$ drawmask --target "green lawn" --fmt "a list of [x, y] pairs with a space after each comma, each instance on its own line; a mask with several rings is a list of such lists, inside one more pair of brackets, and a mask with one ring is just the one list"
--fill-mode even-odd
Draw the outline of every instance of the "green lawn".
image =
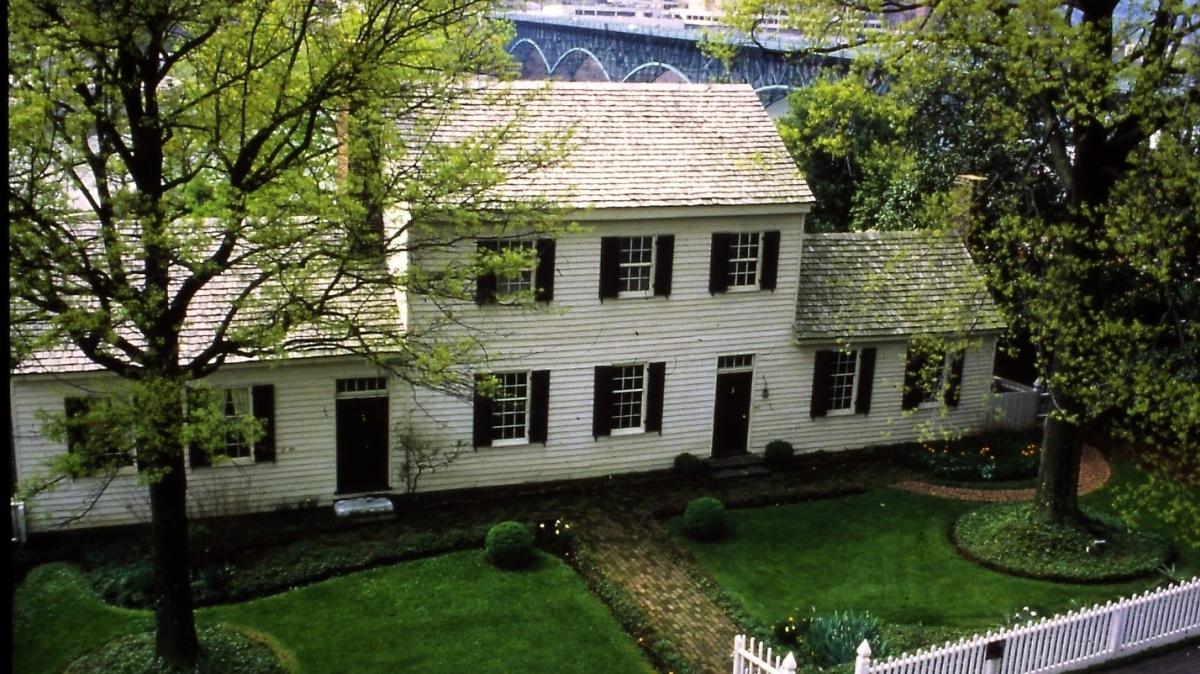
[[[201, 626], [221, 622], [246, 626], [267, 634], [293, 655], [301, 673], [420, 671], [427, 674], [461, 672], [652, 672], [650, 665], [597, 598], [593, 597], [573, 571], [557, 560], [543, 555], [532, 570], [503, 573], [484, 562], [480, 551], [467, 551], [348, 575], [254, 601], [199, 610], [196, 617]], [[17, 673], [59, 673], [71, 660], [121, 634], [150, 628], [150, 613], [111, 608], [95, 597], [76, 568], [56, 563], [34, 570], [16, 595], [13, 666]]]
[[[1023, 579], [990, 571], [960, 557], [948, 542], [948, 531], [958, 516], [976, 505], [887, 489], [858, 495], [791, 505], [729, 511], [733, 537], [718, 543], [698, 543], [678, 535], [678, 519], [669, 526], [705, 569], [754, 616], [770, 624], [794, 610], [869, 610], [889, 622], [934, 625], [970, 630], [992, 626], [1025, 605], [1037, 610], [1039, 615], [1106, 600], [1146, 588], [1153, 580], [1101, 585], [1071, 585]], [[1196, 551], [1185, 549], [1176, 567], [1183, 572], [1196, 573], [1200, 568]], [[1090, 505], [1103, 506], [1107, 495], [1099, 492], [1084, 499]], [[1122, 466], [1115, 480], [1133, 480]]]

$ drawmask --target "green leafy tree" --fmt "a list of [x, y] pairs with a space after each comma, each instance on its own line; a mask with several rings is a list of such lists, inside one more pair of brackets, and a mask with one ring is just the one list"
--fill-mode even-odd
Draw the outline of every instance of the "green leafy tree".
[[[231, 434], [252, 438], [262, 430], [244, 419], [229, 419], [199, 384], [232, 359], [281, 357], [297, 353], [349, 353], [366, 357], [415, 384], [459, 392], [470, 385], [461, 365], [479, 355], [479, 335], [448, 337], [454, 301], [469, 299], [476, 274], [528, 266], [528, 253], [483, 254], [429, 270], [419, 264], [426, 249], [454, 246], [483, 232], [517, 235], [554, 226], [550, 204], [499, 202], [488, 188], [556, 159], [552, 140], [521, 154], [500, 150], [519, 124], [519, 116], [478, 137], [435, 143], [438, 120], [463, 96], [482, 96], [476, 77], [508, 73], [507, 28], [489, 19], [494, 6], [485, 0], [360, 0], [352, 3], [315, 0], [139, 0], [96, 2], [12, 0], [9, 4], [9, 179], [10, 333], [17, 351], [9, 364], [64, 348], [109, 372], [120, 385], [79, 415], [47, 424], [60, 437], [76, 436], [77, 451], [55, 460], [53, 474], [107, 474], [133, 461], [150, 497], [157, 651], [171, 665], [190, 666], [198, 652], [188, 575], [185, 446], [194, 445], [216, 454]], [[394, 298], [398, 290], [447, 309], [419, 325], [403, 325]]]
[[[1037, 369], [1052, 393], [1053, 411], [1046, 422], [1034, 512], [1046, 520], [1068, 524], [1078, 519], [1076, 488], [1082, 435], [1095, 431], [1116, 432], [1139, 442], [1142, 460], [1172, 475], [1180, 493], [1200, 482], [1200, 241], [1196, 219], [1200, 180], [1200, 15], [1193, 1], [1118, 2], [1114, 0], [916, 2], [824, 0], [814, 2], [741, 0], [728, 20], [753, 36], [765, 14], [786, 12], [789, 25], [807, 35], [817, 51], [858, 50], [857, 66], [848, 77], [799, 93], [783, 132], [818, 190], [837, 193], [819, 224], [827, 228], [914, 227], [958, 230], [986, 269], [1016, 331], [1027, 333], [1037, 352]], [[953, 177], [963, 173], [978, 175], [970, 217], [954, 207]], [[864, 29], [865, 14], [889, 18], [890, 30]], [[1175, 498], [1174, 514], [1197, 514]]]

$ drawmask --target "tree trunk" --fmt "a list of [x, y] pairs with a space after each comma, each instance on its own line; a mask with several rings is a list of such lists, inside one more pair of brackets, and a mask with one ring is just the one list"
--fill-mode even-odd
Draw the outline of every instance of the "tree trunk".
[[1057, 524], [1070, 524], [1080, 521], [1077, 498], [1081, 456], [1080, 428], [1075, 424], [1049, 415], [1045, 421], [1036, 493], [1033, 502], [1033, 513], [1036, 518]]
[[176, 451], [164, 476], [149, 486], [152, 516], [152, 541], [154, 572], [156, 638], [156, 653], [171, 665], [192, 670], [199, 654], [199, 645], [195, 628], [190, 582], [186, 503], [186, 481], [182, 451]]

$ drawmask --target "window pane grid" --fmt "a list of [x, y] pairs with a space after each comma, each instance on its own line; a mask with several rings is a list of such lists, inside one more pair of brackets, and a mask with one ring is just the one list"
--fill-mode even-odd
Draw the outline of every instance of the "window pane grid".
[[[496, 292], [500, 295], [531, 291], [533, 287], [533, 279], [534, 273], [532, 268], [521, 269], [515, 276], [509, 276], [498, 274], [496, 281]], [[533, 241], [506, 241], [499, 244], [499, 251], [515, 250], [524, 251], [533, 249]]]
[[759, 260], [760, 242], [760, 233], [737, 233], [731, 247], [729, 267], [729, 282], [731, 286], [756, 286], [758, 281], [757, 277]]
[[383, 391], [387, 389], [386, 378], [382, 377], [339, 379], [336, 382], [336, 393], [350, 393], [370, 391]]
[[620, 244], [618, 284], [619, 292], [645, 292], [650, 290], [651, 285], [653, 258], [653, 237], [621, 237]]
[[[940, 394], [945, 386], [946, 369], [947, 361], [945, 354], [943, 354], [937, 367], [937, 374], [934, 376], [933, 381], [929, 381], [929, 365], [922, 367], [917, 373], [918, 386], [921, 387], [922, 396], [921, 403], [932, 403], [939, 402]], [[928, 387], [924, 386], [929, 383]]]
[[830, 410], [843, 410], [850, 409], [852, 404], [857, 361], [857, 351], [843, 352], [836, 353], [831, 379]]
[[506, 373], [497, 374], [499, 385], [496, 396], [493, 400], [493, 439], [498, 440], [522, 439], [527, 437], [528, 405], [528, 372]]
[[718, 359], [718, 370], [737, 369], [750, 369], [753, 365], [753, 354], [740, 354], [742, 355], [720, 356]]
[[642, 409], [644, 385], [644, 366], [640, 365], [617, 366], [614, 372], [612, 429], [638, 428], [642, 427]]
[[[252, 414], [251, 391], [248, 387], [224, 389], [224, 411], [227, 418], [232, 421]], [[234, 432], [227, 432], [224, 450], [225, 455], [230, 458], [249, 458], [252, 453], [252, 444], [248, 442], [242, 434]]]

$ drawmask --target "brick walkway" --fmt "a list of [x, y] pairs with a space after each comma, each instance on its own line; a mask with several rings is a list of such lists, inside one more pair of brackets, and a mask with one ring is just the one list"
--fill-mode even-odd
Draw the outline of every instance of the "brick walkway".
[[609, 578], [628, 590], [647, 615], [656, 632], [668, 637], [682, 656], [701, 674], [725, 672], [730, 664], [730, 650], [734, 636], [739, 630], [720, 607], [699, 589], [663, 541], [669, 535], [654, 518], [628, 511], [607, 514], [593, 511], [582, 515], [580, 520], [595, 561]]
[[[985, 502], [1001, 502], [1031, 500], [1034, 495], [1035, 489], [990, 490], [953, 487], [914, 480], [908, 480], [895, 483], [894, 487], [912, 492], [959, 500]], [[1080, 495], [1089, 493], [1104, 485], [1111, 476], [1111, 470], [1107, 462], [1097, 449], [1089, 445], [1084, 445], [1082, 455], [1078, 487]]]

